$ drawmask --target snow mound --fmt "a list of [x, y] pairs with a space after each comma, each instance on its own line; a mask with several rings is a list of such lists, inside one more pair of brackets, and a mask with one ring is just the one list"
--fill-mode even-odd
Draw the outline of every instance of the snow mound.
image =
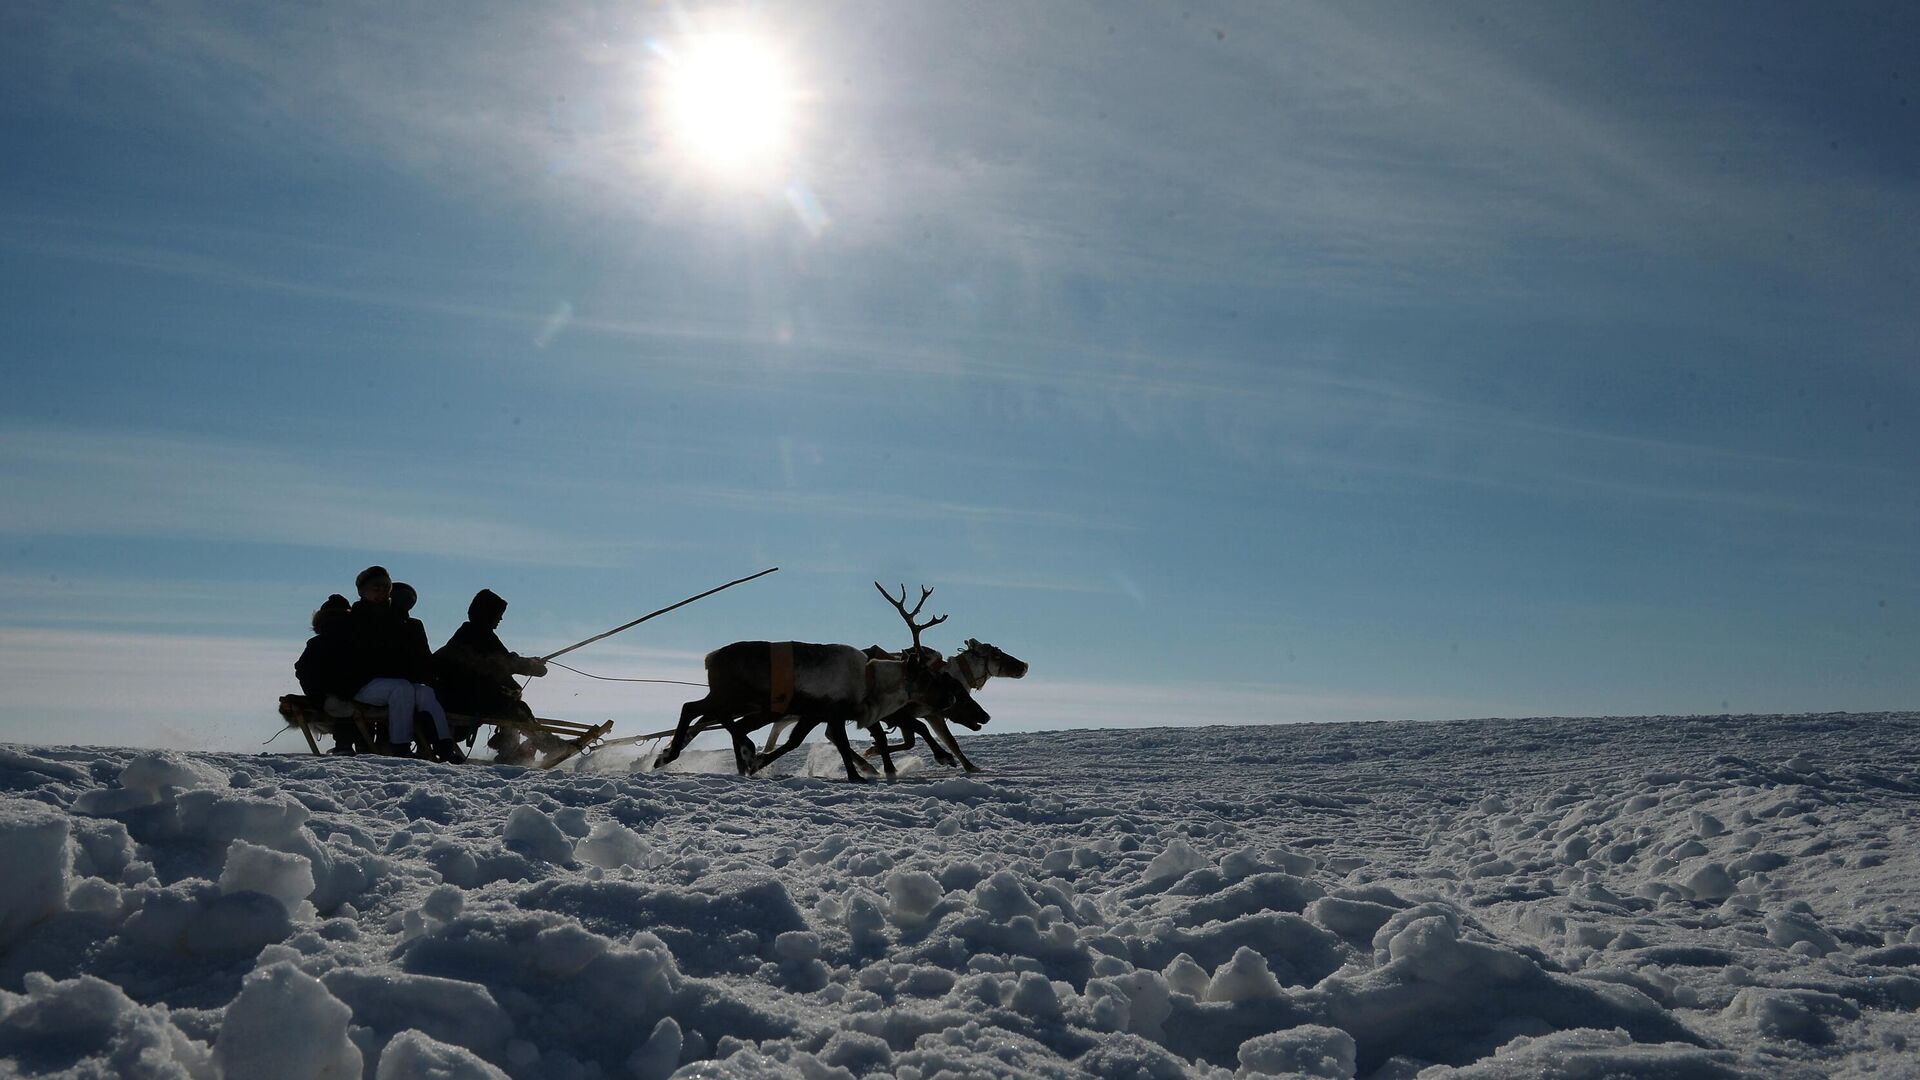
[[375, 1075], [376, 1080], [509, 1080], [508, 1074], [459, 1047], [439, 1042], [418, 1031], [408, 1030], [389, 1042], [381, 1055]]
[[216, 1080], [212, 1049], [178, 1029], [165, 1005], [145, 1006], [133, 1002], [120, 988], [93, 976], [57, 982], [40, 973], [25, 976], [23, 993], [0, 992], [0, 1064], [9, 1064], [23, 1075], [113, 1076], [136, 1080], [166, 1079]]
[[65, 909], [72, 861], [69, 843], [70, 827], [66, 818], [42, 806], [9, 802], [0, 805], [0, 864], [7, 869], [0, 876], [0, 948], [32, 926]]
[[214, 1048], [214, 1060], [227, 1077], [271, 1076], [291, 1080], [351, 1080], [361, 1075], [362, 1053], [347, 1035], [352, 1010], [335, 998], [321, 982], [286, 961], [248, 974], [240, 992], [226, 1010]]

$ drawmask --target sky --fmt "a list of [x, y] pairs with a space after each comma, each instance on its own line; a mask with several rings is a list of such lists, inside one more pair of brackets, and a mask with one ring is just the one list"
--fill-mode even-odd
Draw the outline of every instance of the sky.
[[[510, 600], [502, 638], [541, 655], [723, 582], [778, 565], [773, 573], [569, 656], [594, 675], [699, 681], [704, 652], [741, 638], [906, 644], [907, 630], [870, 584], [933, 588], [931, 646], [989, 640], [1033, 667], [982, 692], [996, 728], [1896, 709], [1920, 703], [1920, 242], [1920, 12], [1889, 5], [1130, 4], [203, 3], [22, 1], [0, 15], [0, 740], [244, 749], [272, 736], [313, 607], [373, 562], [415, 586], [435, 645], [484, 586]], [[528, 692], [540, 714], [656, 731], [697, 689], [551, 675]]]

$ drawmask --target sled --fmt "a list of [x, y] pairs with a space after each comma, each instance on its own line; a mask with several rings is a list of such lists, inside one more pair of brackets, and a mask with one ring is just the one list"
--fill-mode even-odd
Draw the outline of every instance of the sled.
[[[477, 716], [449, 711], [447, 717], [455, 731], [474, 731], [486, 724], [498, 730], [515, 732], [531, 741], [535, 747], [548, 747], [536, 757], [535, 768], [550, 769], [581, 752], [592, 748], [614, 727], [611, 720], [595, 725], [543, 718]], [[279, 712], [286, 724], [301, 731], [314, 755], [324, 755], [315, 735], [357, 735], [362, 745], [374, 745], [385, 738], [386, 708], [357, 702], [349, 703], [351, 711], [340, 716], [329, 712], [322, 703], [304, 695], [283, 695], [279, 700]]]

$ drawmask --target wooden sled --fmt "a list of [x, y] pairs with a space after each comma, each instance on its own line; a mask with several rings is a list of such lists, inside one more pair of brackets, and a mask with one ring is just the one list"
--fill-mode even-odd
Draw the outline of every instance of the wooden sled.
[[[543, 718], [485, 717], [449, 712], [448, 720], [457, 733], [473, 731], [486, 724], [525, 737], [538, 750], [533, 768], [551, 769], [580, 752], [591, 748], [614, 727], [611, 720], [595, 725]], [[362, 745], [374, 745], [385, 738], [386, 708], [354, 702], [350, 716], [331, 716], [317, 700], [303, 695], [283, 695], [279, 700], [279, 712], [286, 724], [301, 731], [314, 755], [323, 755], [315, 735], [357, 735]]]

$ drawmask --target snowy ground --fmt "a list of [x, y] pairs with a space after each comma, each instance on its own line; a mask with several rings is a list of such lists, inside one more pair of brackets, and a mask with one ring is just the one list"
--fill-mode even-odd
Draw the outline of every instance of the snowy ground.
[[611, 752], [566, 775], [391, 761], [0, 746], [0, 1074], [150, 1077], [615, 1077], [1082, 1076], [1783, 1077], [1920, 1076], [1920, 714], [1596, 719], [1110, 731], [972, 737], [965, 745], [987, 772], [975, 778], [929, 769], [865, 788], [803, 776], [745, 780], [715, 773], [634, 774]]

